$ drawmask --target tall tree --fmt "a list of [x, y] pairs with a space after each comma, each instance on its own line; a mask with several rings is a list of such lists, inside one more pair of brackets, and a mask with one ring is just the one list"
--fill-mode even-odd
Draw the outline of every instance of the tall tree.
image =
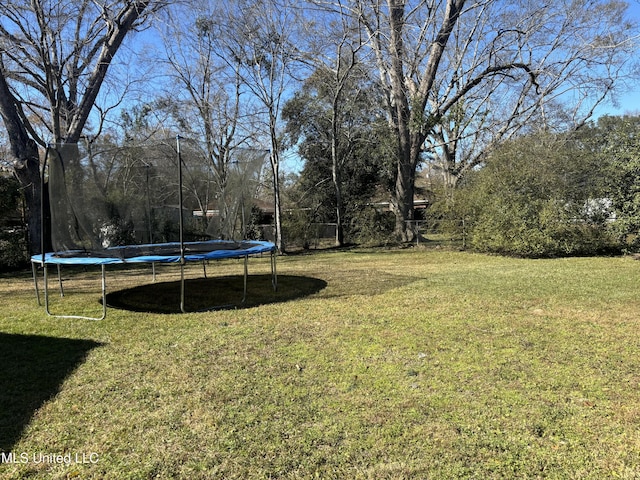
[[[389, 130], [385, 121], [380, 90], [360, 67], [347, 78], [339, 79], [336, 75], [340, 70], [326, 67], [317, 69], [288, 102], [283, 110], [283, 117], [286, 122], [289, 141], [298, 147], [298, 152], [305, 162], [295, 189], [298, 194], [297, 205], [313, 213], [310, 217], [314, 222], [336, 223], [336, 243], [341, 246], [349, 234], [358, 212], [378, 194], [388, 188]], [[337, 95], [341, 100], [338, 105]]]
[[229, 187], [229, 173], [235, 152], [240, 148], [255, 148], [250, 122], [240, 122], [241, 118], [245, 120], [250, 118], [250, 105], [242, 101], [243, 85], [240, 73], [240, 58], [226, 55], [224, 31], [225, 6], [210, 0], [197, 0], [187, 5], [181, 4], [167, 10], [167, 31], [164, 36], [170, 78], [174, 80], [170, 83], [171, 90], [166, 97], [174, 99], [174, 111], [182, 117], [183, 132], [203, 140], [202, 145], [214, 173], [213, 181], [217, 184], [218, 207], [224, 224], [231, 213], [225, 193]]
[[[427, 139], [431, 139], [431, 149], [438, 145], [457, 155], [456, 143], [478, 128], [478, 124], [456, 130], [448, 128], [446, 134], [438, 127], [451, 120], [450, 114], [465, 115], [465, 103], [492, 105], [509, 101], [512, 105], [500, 105], [507, 114], [504, 125], [491, 128], [510, 130], [509, 123], [528, 116], [534, 107], [544, 114], [550, 102], [560, 101], [589, 115], [595, 105], [609, 94], [617, 79], [624, 74], [633, 45], [634, 25], [624, 19], [625, 3], [617, 0], [582, 0], [550, 2], [543, 5], [529, 0], [510, 2], [450, 0], [353, 0], [353, 10], [365, 27], [376, 58], [381, 82], [386, 90], [389, 119], [398, 141], [398, 154], [395, 190], [392, 197], [396, 215], [396, 231], [403, 240], [410, 240], [416, 170], [422, 161]], [[477, 103], [468, 100], [477, 93]]]
[[306, 22], [301, 11], [292, 0], [268, 0], [260, 2], [245, 0], [226, 3], [227, 13], [224, 18], [225, 28], [220, 31], [224, 38], [224, 55], [231, 62], [239, 64], [242, 81], [249, 94], [246, 101], [255, 104], [263, 131], [270, 145], [270, 161], [274, 194], [275, 228], [275, 242], [279, 251], [284, 251], [285, 247], [282, 232], [282, 211], [280, 185], [280, 169], [283, 150], [281, 141], [282, 131], [280, 124], [280, 114], [285, 100], [295, 78], [294, 71], [299, 64], [304, 36], [300, 35]]
[[[333, 186], [335, 202], [336, 245], [342, 246], [344, 242], [344, 232], [345, 210], [343, 186], [343, 177], [346, 163], [352, 158], [357, 140], [350, 135], [356, 132], [348, 129], [348, 125], [354, 118], [354, 105], [363, 104], [368, 75], [359, 56], [364, 47], [356, 19], [347, 14], [347, 6], [338, 0], [331, 9], [319, 2], [319, 8], [324, 8], [327, 16], [331, 15], [337, 20], [322, 24], [320, 28], [313, 29], [313, 55], [309, 55], [309, 61], [316, 69], [307, 82], [302, 92], [308, 99], [315, 98], [329, 127], [325, 130], [321, 126], [317, 130], [320, 135], [316, 140], [324, 144], [330, 155], [331, 163], [331, 181]], [[316, 123], [320, 118], [308, 118], [309, 123]], [[289, 124], [295, 125], [296, 121]], [[323, 102], [325, 107], [320, 106]]]
[[[16, 174], [24, 188], [28, 213], [30, 248], [33, 253], [39, 251], [42, 228], [40, 211], [41, 191], [39, 148], [51, 143], [77, 143], [92, 113], [110, 67], [127, 34], [141, 26], [146, 19], [145, 15], [162, 4], [153, 0], [82, 0], [78, 2], [65, 2], [42, 0], [17, 0], [0, 4], [0, 114], [8, 134], [11, 154]], [[112, 101], [118, 103], [121, 96]], [[99, 122], [105, 119], [99, 115]]]

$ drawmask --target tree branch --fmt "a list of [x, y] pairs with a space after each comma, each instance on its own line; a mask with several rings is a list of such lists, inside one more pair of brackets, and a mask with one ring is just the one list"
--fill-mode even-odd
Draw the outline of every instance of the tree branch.
[[486, 68], [480, 75], [467, 83], [452, 97], [439, 107], [438, 114], [440, 116], [446, 113], [450, 108], [456, 104], [470, 91], [480, 84], [485, 80], [490, 77], [517, 69], [524, 70], [528, 75], [532, 84], [536, 87], [536, 92], [539, 93], [540, 86], [537, 82], [537, 78], [535, 72], [531, 69], [529, 65], [522, 63], [512, 63], [504, 65], [500, 65]]
[[70, 143], [78, 142], [82, 132], [106, 75], [109, 66], [127, 33], [134, 27], [135, 23], [152, 0], [130, 2], [117, 16], [118, 20], [112, 24], [113, 28], [105, 38], [96, 66], [90, 77], [86, 91], [70, 123], [65, 140]]

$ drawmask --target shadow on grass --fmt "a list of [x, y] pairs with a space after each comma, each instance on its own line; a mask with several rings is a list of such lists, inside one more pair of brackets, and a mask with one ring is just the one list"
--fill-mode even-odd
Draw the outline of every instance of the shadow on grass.
[[45, 402], [57, 394], [63, 382], [84, 360], [89, 352], [102, 344], [93, 341], [0, 333], [0, 452], [9, 452], [18, 440], [34, 414]]
[[[209, 278], [189, 279], [185, 281], [185, 310], [194, 312], [209, 309], [249, 308], [261, 305], [284, 302], [308, 296], [321, 291], [328, 283], [321, 279], [303, 276], [277, 275], [277, 291], [273, 290], [271, 274], [265, 275], [252, 275], [248, 277], [246, 302], [242, 304], [244, 276], [239, 275]], [[107, 297], [107, 306], [131, 311], [155, 313], [180, 313], [180, 281], [154, 283], [109, 293]]]

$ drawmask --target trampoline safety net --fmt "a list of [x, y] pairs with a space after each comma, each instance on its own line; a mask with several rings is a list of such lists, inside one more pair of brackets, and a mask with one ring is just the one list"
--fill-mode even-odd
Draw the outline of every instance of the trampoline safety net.
[[261, 175], [269, 151], [253, 149], [237, 149], [213, 157], [203, 145], [195, 141], [179, 138], [144, 145], [125, 146], [86, 144], [60, 144], [50, 147], [47, 153], [52, 245], [55, 252], [86, 252], [87, 256], [113, 255], [114, 247], [137, 245], [141, 254], [145, 246], [180, 241], [180, 224], [182, 220], [182, 241], [193, 242], [211, 239], [242, 240], [246, 238], [246, 226], [254, 200], [259, 193]]

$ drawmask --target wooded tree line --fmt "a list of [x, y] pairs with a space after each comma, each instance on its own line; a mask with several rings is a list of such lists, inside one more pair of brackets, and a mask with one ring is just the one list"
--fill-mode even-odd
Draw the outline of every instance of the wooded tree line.
[[83, 136], [133, 142], [175, 133], [201, 138], [209, 147], [210, 161], [223, 180], [234, 149], [260, 145], [269, 148], [277, 245], [283, 251], [282, 161], [286, 152], [295, 152], [305, 164], [293, 195], [297, 203], [338, 224], [338, 243], [358, 228], [358, 214], [369, 222], [383, 220], [366, 208], [377, 200], [389, 200], [395, 237], [404, 241], [412, 240], [417, 179], [426, 166], [442, 173], [444, 197], [451, 206], [458, 188], [506, 141], [531, 132], [573, 132], [585, 128], [595, 109], [634, 77], [637, 26], [626, 17], [627, 3], [615, 0], [566, 0], [543, 5], [525, 0], [506, 2], [494, 0], [282, 0], [214, 2], [205, 0], [163, 1], [85, 0], [81, 2], [18, 0], [0, 5], [0, 110], [9, 146], [9, 157], [26, 198], [31, 252], [39, 250], [41, 159], [46, 144], [75, 143]]

